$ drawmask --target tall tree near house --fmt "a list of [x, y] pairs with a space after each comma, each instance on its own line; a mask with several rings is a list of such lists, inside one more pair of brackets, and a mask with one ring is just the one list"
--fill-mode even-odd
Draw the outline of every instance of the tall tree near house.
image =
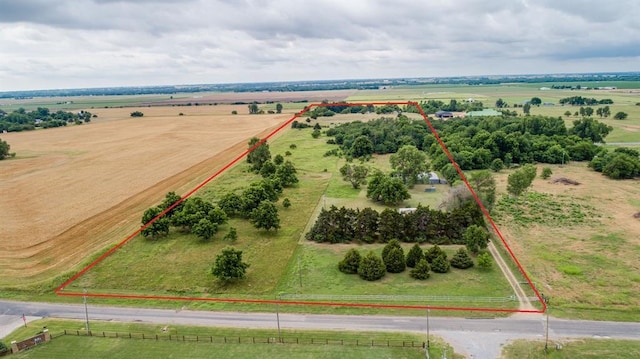
[[426, 172], [429, 168], [427, 162], [427, 157], [425, 153], [421, 151], [413, 145], [404, 145], [397, 152], [390, 157], [390, 162], [392, 167], [402, 178], [405, 184], [411, 187], [417, 182], [419, 174]]

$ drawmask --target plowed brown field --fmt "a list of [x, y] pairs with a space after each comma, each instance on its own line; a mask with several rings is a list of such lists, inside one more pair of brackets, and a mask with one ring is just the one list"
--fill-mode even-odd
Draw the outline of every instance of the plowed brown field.
[[[123, 239], [139, 227], [141, 214], [145, 209], [158, 203], [169, 190], [184, 194], [243, 152], [250, 137], [266, 135], [292, 115], [230, 115], [231, 111], [246, 112], [246, 106], [201, 106], [197, 107], [162, 107], [89, 110], [99, 116], [91, 124], [2, 135], [17, 155], [16, 159], [0, 161], [0, 286], [23, 286], [49, 280], [72, 269], [90, 255]], [[130, 118], [129, 113], [136, 110], [144, 112], [143, 118]]]

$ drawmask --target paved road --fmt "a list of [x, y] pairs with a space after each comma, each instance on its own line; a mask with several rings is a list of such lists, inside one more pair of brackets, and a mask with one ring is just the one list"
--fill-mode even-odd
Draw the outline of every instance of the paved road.
[[[497, 358], [500, 353], [500, 346], [510, 340], [518, 338], [543, 339], [545, 332], [545, 316], [538, 314], [517, 314], [510, 318], [490, 319], [474, 319], [439, 317], [431, 317], [429, 321], [430, 332], [443, 338], [449, 342], [459, 351], [467, 354], [472, 358]], [[263, 328], [275, 329], [277, 324], [275, 313], [246, 313], [151, 309], [96, 306], [89, 305], [90, 320], [101, 320], [114, 321], [230, 327]], [[426, 333], [426, 317], [356, 316], [296, 314], [284, 314], [280, 315], [280, 328], [305, 329], [366, 331], [406, 331]], [[84, 319], [84, 309], [83, 305], [0, 301], [0, 338], [17, 326], [22, 325], [22, 313], [29, 319], [48, 317], [75, 319]], [[551, 318], [549, 328], [550, 339], [555, 340], [574, 337], [597, 337], [635, 339], [640, 341], [640, 323], [629, 323], [565, 320]]]

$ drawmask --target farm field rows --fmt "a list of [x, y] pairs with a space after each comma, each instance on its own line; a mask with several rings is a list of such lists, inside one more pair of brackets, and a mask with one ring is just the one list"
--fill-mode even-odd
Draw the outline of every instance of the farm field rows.
[[[149, 203], [160, 199], [167, 190], [188, 190], [243, 151], [248, 138], [261, 133], [282, 122], [290, 115], [267, 115], [258, 117], [246, 115], [232, 116], [230, 106], [210, 106], [191, 113], [183, 109], [154, 107], [137, 109], [146, 113], [143, 118], [130, 118], [128, 114], [136, 109], [105, 109], [93, 110], [99, 117], [92, 123], [74, 127], [4, 134], [5, 138], [19, 154], [18, 159], [0, 162], [0, 210], [3, 214], [3, 224], [0, 228], [0, 244], [4, 249], [0, 256], [0, 286], [21, 287], [43, 281], [48, 281], [69, 270], [90, 255], [113, 243], [139, 226], [139, 215]], [[184, 116], [178, 116], [179, 111], [186, 112]], [[247, 107], [236, 106], [241, 111]]]

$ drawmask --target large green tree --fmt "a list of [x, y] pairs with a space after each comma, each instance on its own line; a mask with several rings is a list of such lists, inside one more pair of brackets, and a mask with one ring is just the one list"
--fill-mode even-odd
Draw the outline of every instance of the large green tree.
[[404, 185], [401, 179], [390, 177], [381, 172], [376, 172], [371, 180], [369, 181], [367, 189], [367, 197], [375, 201], [381, 201], [386, 204], [396, 204], [410, 198], [410, 195], [407, 189]]
[[150, 224], [141, 231], [141, 233], [144, 237], [150, 237], [155, 239], [161, 236], [166, 236], [169, 232], [170, 224], [169, 219], [165, 216], [160, 217], [153, 222], [154, 223], [149, 224], [152, 220], [158, 216], [163, 210], [159, 207], [153, 207], [148, 209], [144, 212], [141, 223], [144, 225]]
[[243, 252], [232, 247], [227, 247], [222, 250], [222, 253], [217, 256], [211, 273], [224, 283], [236, 281], [244, 278], [249, 264], [242, 262], [242, 256]]
[[351, 155], [356, 158], [357, 158], [373, 154], [374, 152], [374, 147], [372, 142], [368, 136], [363, 135], [356, 138], [353, 143], [351, 147]]
[[614, 115], [614, 119], [619, 120], [623, 120], [627, 118], [628, 116], [628, 114], [624, 112], [618, 112]]
[[427, 162], [427, 157], [425, 153], [421, 151], [413, 145], [404, 145], [396, 153], [391, 155], [390, 160], [391, 165], [394, 171], [402, 177], [404, 183], [409, 186], [413, 186], [417, 182], [419, 174], [424, 173], [429, 169]]
[[423, 259], [425, 259], [424, 253], [419, 244], [416, 243], [409, 251], [406, 258], [406, 266], [412, 268], [414, 268], [419, 261]]
[[250, 152], [247, 155], [247, 162], [251, 164], [254, 171], [259, 172], [264, 164], [267, 160], [271, 159], [271, 155], [269, 147], [266, 140], [260, 144], [260, 138], [254, 137], [250, 139], [248, 144]]
[[13, 155], [9, 152], [10, 150], [10, 145], [5, 141], [0, 139], [0, 160], [11, 156]]
[[278, 215], [278, 211], [276, 206], [273, 202], [269, 201], [262, 201], [251, 213], [250, 222], [258, 229], [263, 229], [267, 230], [274, 229], [276, 230], [280, 228], [280, 220]]
[[366, 184], [366, 179], [368, 172], [368, 167], [364, 165], [360, 164], [351, 164], [347, 163], [339, 169], [342, 176], [343, 180], [351, 183], [354, 189], [358, 189], [361, 185]]
[[581, 138], [588, 139], [595, 143], [604, 142], [605, 137], [613, 130], [613, 127], [600, 122], [592, 118], [589, 117], [578, 120], [573, 121], [573, 127], [569, 130], [569, 134], [577, 135]]
[[464, 248], [460, 248], [454, 255], [451, 260], [451, 266], [455, 268], [461, 269], [465, 269], [473, 267], [474, 264], [472, 259]]
[[471, 225], [464, 231], [463, 238], [467, 249], [472, 253], [477, 255], [481, 250], [486, 249], [489, 241], [489, 233], [483, 228], [479, 226], [475, 225]]
[[514, 196], [518, 197], [526, 191], [531, 185], [536, 175], [536, 167], [532, 165], [528, 164], [508, 176], [508, 180], [507, 191]]

